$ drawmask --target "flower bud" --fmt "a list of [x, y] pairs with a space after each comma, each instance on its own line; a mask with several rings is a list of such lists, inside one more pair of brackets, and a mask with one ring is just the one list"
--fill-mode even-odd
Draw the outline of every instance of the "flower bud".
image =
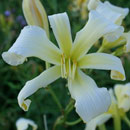
[[121, 37], [113, 42], [110, 42], [105, 39], [103, 39], [103, 46], [105, 49], [106, 50], [107, 50], [120, 46], [124, 45], [126, 43], [126, 39], [122, 36]]
[[30, 25], [34, 25], [39, 26], [45, 30], [49, 38], [49, 34], [48, 21], [46, 12], [44, 8], [39, 0], [23, 0], [23, 4], [22, 4], [24, 15], [29, 26]]

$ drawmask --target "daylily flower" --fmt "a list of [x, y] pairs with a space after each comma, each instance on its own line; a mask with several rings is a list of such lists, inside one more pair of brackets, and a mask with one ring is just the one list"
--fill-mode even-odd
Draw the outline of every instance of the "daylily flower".
[[109, 92], [111, 96], [112, 103], [109, 109], [106, 113], [100, 115], [93, 119], [89, 122], [87, 124], [85, 130], [95, 130], [97, 126], [99, 126], [105, 123], [111, 118], [113, 117], [113, 119], [115, 115], [118, 114], [119, 118], [124, 119], [125, 115], [125, 113], [129, 111], [130, 109], [130, 83], [128, 83], [124, 85], [120, 84], [115, 85], [114, 89], [114, 93], [112, 89], [109, 90]]
[[[107, 1], [105, 2], [104, 3], [99, 0], [89, 0], [88, 7], [89, 10], [95, 10], [109, 20], [116, 24], [121, 25], [124, 18], [128, 15], [129, 11], [129, 9], [127, 8], [123, 8], [116, 6], [113, 5]], [[114, 41], [109, 40], [108, 42], [108, 39], [103, 42], [103, 48], [106, 49], [110, 49], [114, 47], [122, 45], [122, 42], [124, 46], [126, 43], [126, 52], [129, 52], [130, 50], [129, 44], [130, 40], [129, 41], [130, 37], [129, 39], [130, 35], [129, 31], [128, 33], [127, 33], [123, 33], [121, 37], [116, 38], [115, 36], [115, 40], [117, 41], [112, 40]], [[124, 50], [125, 49], [121, 50], [124, 51]]]
[[15, 66], [23, 63], [27, 58], [32, 56], [37, 57], [54, 65], [54, 66], [46, 70], [37, 77], [27, 82], [20, 92], [18, 96], [18, 102], [20, 106], [23, 110], [27, 111], [30, 105], [31, 101], [27, 98], [35, 92], [40, 88], [45, 87], [60, 77], [68, 79], [68, 86], [71, 96], [75, 99], [76, 103], [75, 102], [76, 111], [80, 116], [86, 122], [106, 111], [111, 103], [109, 94], [106, 88], [98, 88], [96, 84], [93, 79], [84, 73], [81, 69], [92, 69], [111, 70], [111, 78], [117, 80], [125, 80], [125, 75], [123, 67], [120, 59], [114, 56], [108, 54], [102, 53], [94, 53], [86, 55], [95, 42], [99, 39], [104, 35], [109, 33], [109, 36], [112, 38], [115, 31], [119, 30], [120, 26], [114, 24], [103, 17], [95, 11], [90, 11], [89, 15], [89, 19], [87, 23], [84, 28], [79, 31], [76, 35], [74, 42], [72, 42], [69, 19], [66, 13], [62, 13], [49, 16], [49, 20], [53, 31], [59, 46], [58, 48], [49, 40], [45, 32], [42, 28], [35, 26], [27, 26], [21, 31], [20, 35], [12, 47], [6, 52], [2, 54], [3, 59], [9, 64]]
[[16, 122], [16, 124], [17, 130], [27, 130], [30, 124], [31, 127], [32, 125], [32, 130], [37, 130], [37, 125], [34, 123], [35, 122], [29, 119], [21, 118], [19, 118]]
[[22, 6], [24, 15], [29, 26], [30, 25], [35, 25], [39, 26], [45, 30], [48, 36], [49, 36], [48, 23], [48, 21], [45, 9], [44, 8], [40, 1], [41, 0], [23, 0]]

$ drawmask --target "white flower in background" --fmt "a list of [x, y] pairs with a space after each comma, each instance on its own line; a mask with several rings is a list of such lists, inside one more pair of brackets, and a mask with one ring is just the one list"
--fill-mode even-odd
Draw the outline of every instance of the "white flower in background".
[[95, 10], [106, 18], [114, 23], [117, 23], [115, 24], [121, 25], [121, 24], [123, 20], [128, 14], [129, 13], [129, 9], [127, 8], [123, 8], [116, 6], [113, 5], [109, 2], [108, 1], [104, 2], [104, 3], [99, 0], [89, 0], [88, 7], [89, 10]]
[[128, 83], [124, 85], [120, 84], [115, 85], [115, 89], [114, 87], [116, 98], [117, 98], [118, 106], [119, 109], [123, 109], [124, 112], [126, 112], [130, 110], [130, 83]]
[[38, 127], [37, 126], [34, 121], [31, 121], [33, 120], [23, 118], [19, 118], [16, 122], [16, 126], [17, 130], [27, 130], [29, 126], [32, 126], [32, 130], [37, 130]]
[[[104, 3], [99, 0], [89, 0], [88, 4], [86, 5], [88, 5], [88, 9], [90, 10], [94, 10], [101, 14], [103, 16], [107, 19], [116, 24], [121, 25], [124, 18], [128, 15], [129, 11], [129, 9], [127, 8], [123, 8], [116, 6], [113, 5], [107, 1], [105, 2]], [[112, 38], [112, 40], [108, 39], [108, 38], [107, 34], [106, 37], [104, 38], [106, 38], [108, 42], [106, 42], [106, 45], [104, 42], [104, 48], [110, 47], [111, 45], [111, 48], [115, 46], [116, 45], [121, 45], [122, 43], [122, 39], [124, 44], [125, 42], [126, 44], [126, 52], [130, 52], [130, 34], [129, 32], [127, 33], [123, 33], [121, 37], [120, 38], [115, 35], [115, 39], [113, 40]], [[116, 43], [114, 40], [117, 40]]]
[[96, 130], [96, 127], [101, 125], [105, 123], [111, 118], [112, 118], [117, 114], [121, 117], [118, 117], [124, 119], [125, 113], [129, 111], [130, 109], [130, 83], [128, 83], [124, 85], [120, 84], [115, 85], [114, 89], [114, 93], [112, 89], [109, 90], [109, 94], [110, 92], [112, 102], [110, 107], [108, 111], [105, 113], [98, 116], [87, 123], [85, 130]]
[[45, 32], [42, 28], [35, 26], [27, 26], [21, 31], [20, 35], [12, 47], [6, 52], [2, 54], [3, 59], [9, 64], [15, 66], [21, 64], [29, 57], [37, 57], [54, 65], [54, 66], [46, 70], [37, 77], [27, 82], [20, 92], [18, 96], [18, 102], [20, 106], [23, 110], [27, 111], [30, 105], [31, 101], [32, 100], [26, 99], [40, 88], [45, 87], [49, 84], [61, 77], [68, 79], [68, 86], [71, 96], [75, 99], [76, 103], [75, 102], [76, 111], [82, 119], [86, 122], [99, 115], [107, 111], [110, 104], [111, 103], [109, 93], [106, 88], [98, 88], [96, 84], [93, 79], [85, 74], [81, 69], [92, 69], [111, 70], [111, 78], [118, 80], [125, 80], [125, 75], [123, 67], [120, 59], [116, 57], [109, 54], [101, 53], [96, 53], [86, 54], [97, 40], [98, 40], [104, 35], [109, 33], [109, 36], [113, 37], [113, 33], [119, 30], [120, 26], [114, 24], [103, 17], [95, 11], [90, 11], [89, 15], [89, 19], [87, 23], [84, 28], [79, 31], [76, 35], [74, 42], [72, 40], [69, 20], [66, 13], [62, 13], [49, 16], [49, 20], [53, 31], [59, 46], [58, 48], [49, 40]]

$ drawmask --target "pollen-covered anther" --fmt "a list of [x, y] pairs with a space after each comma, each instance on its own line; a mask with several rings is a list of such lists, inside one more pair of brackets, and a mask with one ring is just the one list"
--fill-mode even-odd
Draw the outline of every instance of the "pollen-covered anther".
[[24, 103], [23, 102], [21, 106], [24, 108], [25, 112], [27, 109], [27, 105]]

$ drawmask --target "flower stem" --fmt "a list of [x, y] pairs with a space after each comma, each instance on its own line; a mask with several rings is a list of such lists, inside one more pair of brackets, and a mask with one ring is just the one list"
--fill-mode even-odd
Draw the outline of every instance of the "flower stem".
[[[52, 97], [59, 108], [61, 112], [62, 113], [63, 113], [63, 109], [61, 104], [57, 97], [52, 89], [48, 86], [47, 89], [50, 93], [52, 96]], [[46, 63], [46, 69], [49, 69], [50, 65], [48, 62], [44, 62]]]
[[75, 121], [71, 122], [66, 121], [65, 124], [71, 126], [75, 125], [82, 121], [82, 119], [80, 118]]
[[62, 113], [63, 113], [63, 109], [61, 104], [57, 97], [52, 89], [48, 86], [48, 88], [47, 89], [52, 96], [55, 102], [59, 108], [61, 112]]
[[130, 121], [126, 115], [123, 119], [130, 128]]
[[47, 62], [45, 62], [46, 66], [46, 69], [49, 69], [50, 68], [50, 64]]
[[63, 124], [64, 122], [64, 116], [62, 115], [58, 117], [55, 122], [53, 126], [53, 130], [56, 130], [57, 126]]
[[100, 125], [98, 126], [99, 130], [106, 130], [106, 128], [105, 124]]
[[74, 100], [72, 99], [70, 99], [70, 101], [68, 105], [66, 106], [65, 111], [65, 115], [68, 115], [74, 107]]
[[46, 115], [43, 115], [43, 118], [45, 130], [48, 130], [47, 123]]
[[[73, 125], [78, 123], [79, 122], [81, 121], [77, 120], [73, 122], [66, 122], [67, 116], [73, 109], [74, 107], [74, 101], [75, 100], [71, 99], [70, 100], [64, 111], [63, 111], [61, 116], [58, 117], [53, 126], [53, 130], [55, 130], [57, 126], [62, 124], [69, 125]], [[59, 106], [62, 111], [63, 109], [62, 110], [60, 106]]]
[[102, 46], [98, 49], [97, 53], [99, 53], [104, 51], [104, 47]]
[[119, 115], [117, 106], [115, 106], [114, 112], [115, 110], [114, 115], [114, 130], [121, 130], [121, 122], [120, 115]]

